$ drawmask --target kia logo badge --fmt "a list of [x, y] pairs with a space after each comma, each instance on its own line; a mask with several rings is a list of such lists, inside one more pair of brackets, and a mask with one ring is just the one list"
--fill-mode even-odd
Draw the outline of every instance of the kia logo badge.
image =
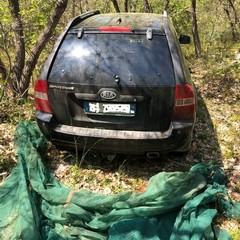
[[102, 99], [111, 100], [115, 98], [117, 97], [115, 96], [117, 96], [115, 92], [111, 91], [102, 91], [100, 94], [100, 95]]

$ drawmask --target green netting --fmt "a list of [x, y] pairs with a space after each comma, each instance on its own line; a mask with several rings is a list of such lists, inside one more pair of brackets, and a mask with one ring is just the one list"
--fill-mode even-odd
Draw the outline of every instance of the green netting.
[[11, 174], [0, 187], [0, 239], [22, 239], [26, 240], [51, 239], [109, 239], [113, 240], [132, 239], [159, 239], [163, 240], [212, 239], [226, 240], [230, 238], [226, 231], [220, 230], [212, 225], [213, 219], [220, 210], [230, 217], [240, 217], [240, 203], [233, 203], [229, 197], [226, 188], [222, 184], [225, 177], [224, 173], [217, 166], [199, 164], [194, 166], [189, 172], [175, 172], [169, 173], [161, 172], [150, 179], [147, 189], [144, 193], [132, 191], [124, 192], [110, 196], [106, 196], [83, 190], [73, 190], [63, 185], [52, 176], [42, 163], [47, 146], [45, 138], [40, 133], [36, 125], [30, 122], [21, 122], [18, 127], [15, 134], [15, 146], [18, 153], [18, 166], [14, 168]]

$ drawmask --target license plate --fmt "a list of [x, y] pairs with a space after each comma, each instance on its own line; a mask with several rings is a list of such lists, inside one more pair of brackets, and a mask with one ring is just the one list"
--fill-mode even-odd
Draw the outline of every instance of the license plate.
[[132, 104], [124, 104], [114, 103], [96, 102], [84, 102], [84, 111], [89, 114], [111, 115], [118, 116], [135, 116], [136, 110], [136, 104], [130, 103]]

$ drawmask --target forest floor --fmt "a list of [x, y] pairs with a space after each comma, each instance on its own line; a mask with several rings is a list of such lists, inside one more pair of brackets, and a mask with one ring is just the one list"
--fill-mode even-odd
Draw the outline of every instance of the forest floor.
[[[193, 139], [192, 148], [187, 155], [170, 154], [161, 156], [159, 159], [148, 159], [144, 157], [122, 155], [111, 161], [100, 157], [100, 155], [91, 151], [86, 154], [80, 154], [64, 150], [59, 150], [49, 143], [49, 148], [45, 162], [48, 167], [60, 181], [75, 189], [86, 189], [90, 191], [107, 195], [129, 190], [140, 190], [146, 186], [150, 177], [160, 172], [187, 171], [195, 164], [201, 162], [206, 164], [211, 163], [218, 164], [225, 172], [228, 180], [226, 184], [229, 194], [234, 201], [240, 202], [240, 88], [240, 76], [229, 72], [233, 67], [222, 66], [218, 74], [216, 74], [217, 66], [214, 70], [210, 71], [207, 65], [196, 62], [192, 68], [193, 72], [192, 77], [196, 86], [198, 97], [198, 101], [197, 120]], [[29, 100], [23, 104], [19, 103], [14, 103], [6, 98], [2, 99], [0, 107], [0, 178], [4, 179], [11, 172], [11, 168], [17, 164], [17, 157], [14, 149], [13, 136], [18, 122], [26, 120], [34, 121], [34, 111], [33, 100], [30, 94]], [[218, 224], [229, 231], [236, 240], [240, 235], [240, 219], [236, 220], [230, 220], [220, 216], [217, 219]]]

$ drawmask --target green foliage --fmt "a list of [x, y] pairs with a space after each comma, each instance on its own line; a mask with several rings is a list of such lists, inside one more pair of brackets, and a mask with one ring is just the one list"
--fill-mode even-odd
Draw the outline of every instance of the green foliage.
[[10, 18], [11, 20], [9, 11], [7, 1], [0, 1], [1, 5], [0, 3], [0, 9], [1, 23], [4, 24], [9, 23], [10, 20]]
[[230, 234], [233, 240], [239, 240], [240, 238], [240, 229], [236, 229], [232, 231], [230, 231]]
[[[28, 50], [30, 49], [35, 42], [43, 28], [46, 24], [49, 16], [55, 4], [55, 1], [45, 0], [33, 0], [29, 1], [20, 1], [20, 13], [23, 23], [25, 35], [25, 42]], [[0, 37], [0, 43], [5, 45], [10, 48], [11, 36], [12, 38], [11, 31], [11, 27], [12, 21], [7, 1], [0, 0], [0, 20], [2, 29], [0, 29], [1, 32]], [[3, 32], [9, 35], [3, 34]]]
[[[0, 144], [0, 173], [5, 172], [9, 173], [16, 164], [17, 160], [16, 159], [16, 154], [12, 148], [14, 143], [13, 142], [13, 136], [15, 129], [19, 122], [27, 120], [33, 121], [35, 120], [34, 113], [33, 99], [31, 97], [27, 100], [21, 99], [14, 101], [10, 98], [4, 97], [0, 103]], [[0, 183], [2, 179], [0, 175]]]
[[45, 0], [33, 0], [29, 1], [22, 1], [20, 7], [21, 10], [20, 13], [22, 17], [24, 25], [25, 35], [27, 48], [30, 49], [32, 46], [36, 41], [39, 36], [40, 33], [44, 27], [47, 23], [48, 18], [55, 5], [55, 1]]
[[1, 119], [2, 122], [7, 122], [12, 124], [13, 125], [17, 125], [19, 122], [27, 120], [32, 121], [30, 120], [35, 120], [34, 113], [34, 103], [32, 98], [30, 96], [27, 100], [25, 99], [18, 99], [15, 101], [14, 101], [10, 98], [4, 97], [1, 102], [0, 109], [1, 116], [4, 116], [4, 119]]
[[12, 35], [11, 36], [11, 31], [9, 31], [10, 27], [11, 27], [12, 21], [8, 7], [7, 2], [8, 1], [0, 1], [0, 48], [1, 58], [3, 55], [3, 49], [1, 48], [6, 48], [9, 44], [9, 40], [11, 39]]
[[240, 44], [235, 44], [230, 47], [223, 49], [225, 48], [219, 48], [219, 51], [212, 55], [206, 55], [203, 60], [208, 70], [207, 74], [205, 76], [206, 81], [213, 78], [218, 80], [219, 82], [219, 90], [224, 97], [228, 98], [231, 93], [231, 99], [233, 99], [233, 94], [237, 96], [238, 92], [236, 91], [238, 86], [240, 82]]
[[[225, 52], [229, 51], [235, 43], [232, 39], [230, 25], [223, 8], [223, 6], [226, 2], [222, 1], [223, 5], [219, 2], [207, 0], [199, 0], [197, 3], [197, 16], [200, 38], [204, 53], [204, 57], [211, 61], [221, 60]], [[55, 1], [45, 0], [21, 0], [20, 3], [21, 12], [20, 13], [23, 21], [25, 33], [25, 41], [27, 52], [29, 51], [36, 41], [47, 22], [47, 20], [55, 4]], [[171, 0], [167, 9], [168, 13], [172, 18], [178, 34], [183, 34], [192, 35], [191, 6], [191, 1], [187, 0], [180, 1], [178, 0]], [[62, 29], [73, 16], [73, 12], [77, 15], [84, 12], [98, 9], [103, 13], [115, 11], [111, 0], [73, 1], [69, 0], [68, 7], [57, 30], [56, 36], [58, 36], [62, 30]], [[8, 50], [9, 54], [14, 53], [13, 44], [12, 45], [13, 37], [11, 31], [11, 26], [12, 22], [8, 6], [8, 1], [0, 0], [0, 33], [0, 46], [5, 46], [4, 48]], [[128, 0], [128, 12], [141, 12], [145, 11], [143, 1], [135, 0]], [[148, 0], [151, 12], [158, 13], [162, 13], [165, 7], [166, 1], [152, 0]], [[57, 37], [53, 37], [38, 63], [36, 74], [38, 76], [44, 61]], [[184, 46], [184, 52], [189, 60], [195, 56], [193, 42], [190, 46]], [[124, 0], [118, 0], [118, 4], [121, 11], [124, 12]], [[9, 62], [5, 56], [5, 54], [0, 48], [1, 56], [5, 57], [4, 61], [9, 65]], [[239, 16], [240, 9], [239, 5], [234, 4]], [[232, 11], [231, 16], [233, 17]]]
[[191, 22], [190, 5], [190, 1], [177, 1], [175, 0], [170, 2], [169, 9], [167, 10], [169, 14], [172, 18], [177, 32], [180, 34], [186, 34], [191, 35], [192, 31]]

